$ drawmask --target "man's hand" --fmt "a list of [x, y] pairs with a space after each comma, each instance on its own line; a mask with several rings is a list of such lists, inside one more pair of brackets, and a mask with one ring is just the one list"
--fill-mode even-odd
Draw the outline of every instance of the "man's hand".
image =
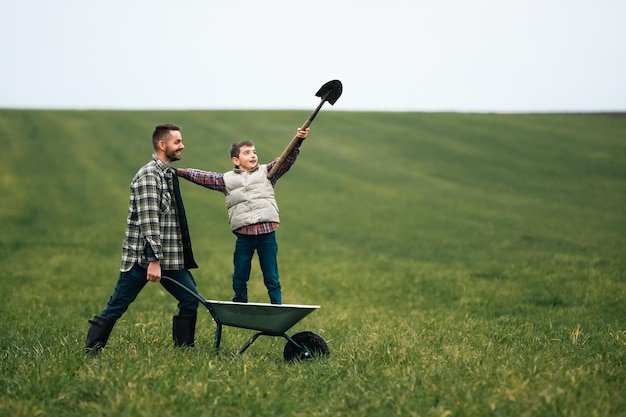
[[161, 278], [161, 269], [160, 262], [158, 261], [149, 262], [149, 263], [147, 271], [147, 280], [149, 281], [156, 282], [160, 282]]

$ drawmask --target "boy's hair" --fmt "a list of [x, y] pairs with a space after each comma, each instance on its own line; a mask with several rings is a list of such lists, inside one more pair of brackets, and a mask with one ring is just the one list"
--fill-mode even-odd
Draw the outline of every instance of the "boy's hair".
[[156, 125], [152, 135], [152, 141], [155, 151], [158, 147], [158, 142], [165, 139], [169, 134], [169, 132], [173, 130], [177, 131], [181, 131], [180, 127], [174, 124], [167, 123], [165, 124], [160, 124]]
[[244, 141], [233, 143], [230, 150], [230, 154], [231, 158], [238, 157], [239, 157], [240, 152], [240, 148], [244, 146], [254, 146], [253, 142], [249, 140], [244, 140]]

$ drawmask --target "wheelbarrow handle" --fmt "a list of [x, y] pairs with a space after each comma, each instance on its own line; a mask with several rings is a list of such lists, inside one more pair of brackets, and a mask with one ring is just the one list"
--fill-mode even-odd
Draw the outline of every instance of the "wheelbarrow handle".
[[208, 309], [211, 311], [212, 308], [206, 299], [201, 296], [185, 285], [177, 281], [170, 277], [164, 275], [160, 278], [166, 280], [176, 285], [181, 288], [194, 297], [202, 304]]

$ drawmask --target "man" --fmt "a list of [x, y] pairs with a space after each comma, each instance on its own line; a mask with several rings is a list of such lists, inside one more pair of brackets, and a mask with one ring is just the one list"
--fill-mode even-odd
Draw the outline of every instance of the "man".
[[130, 185], [130, 198], [119, 278], [113, 293], [102, 312], [89, 321], [91, 325], [86, 338], [86, 353], [95, 357], [105, 345], [116, 322], [128, 308], [148, 281], [159, 283], [178, 300], [178, 314], [173, 317], [173, 337], [175, 346], [194, 346], [198, 300], [175, 284], [166, 280], [161, 281], [161, 276], [167, 276], [197, 292], [195, 282], [188, 269], [197, 268], [191, 248], [183, 205], [178, 188], [178, 179], [170, 163], [180, 159], [184, 148], [180, 127], [173, 124], [160, 124], [155, 127], [152, 137], [154, 152], [152, 159], [136, 173]]

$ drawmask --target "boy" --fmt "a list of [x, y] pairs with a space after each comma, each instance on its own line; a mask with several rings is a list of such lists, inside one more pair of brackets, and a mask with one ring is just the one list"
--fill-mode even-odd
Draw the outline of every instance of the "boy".
[[280, 222], [278, 207], [275, 199], [274, 188], [276, 181], [289, 170], [297, 158], [301, 144], [308, 134], [309, 128], [296, 130], [299, 141], [271, 179], [266, 178], [277, 160], [267, 164], [259, 165], [255, 147], [251, 141], [245, 141], [233, 144], [230, 151], [230, 155], [235, 168], [231, 171], [222, 174], [194, 169], [177, 169], [178, 176], [210, 189], [223, 192], [225, 196], [231, 230], [237, 237], [233, 261], [234, 267], [232, 278], [232, 285], [234, 292], [233, 302], [248, 302], [247, 287], [251, 269], [251, 262], [254, 252], [257, 252], [266, 288], [272, 304], [282, 304], [282, 295], [278, 272], [277, 257], [278, 249], [275, 234]]

